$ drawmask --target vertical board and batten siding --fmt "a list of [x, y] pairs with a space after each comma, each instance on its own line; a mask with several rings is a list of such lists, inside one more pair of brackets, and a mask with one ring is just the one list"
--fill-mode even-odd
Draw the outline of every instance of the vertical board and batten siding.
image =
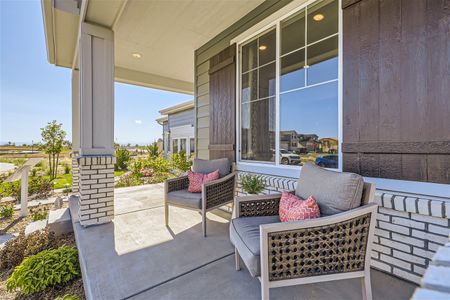
[[209, 76], [210, 80], [209, 91], [210, 98], [209, 109], [210, 120], [209, 127], [210, 134], [209, 143], [209, 158], [212, 159], [227, 157], [230, 161], [235, 161], [236, 137], [236, 113], [235, 109], [236, 105], [236, 44], [233, 44], [211, 58], [210, 63]]
[[175, 127], [186, 125], [194, 125], [195, 119], [195, 114], [194, 109], [190, 109], [188, 110], [187, 110], [168, 115], [168, 119], [169, 129]]
[[210, 68], [210, 58], [222, 51], [230, 46], [230, 41], [243, 32], [266, 18], [292, 1], [293, 0], [280, 0], [278, 1], [266, 1], [228, 28], [204, 45], [195, 51], [195, 104], [197, 113], [196, 117], [197, 157], [205, 159], [210, 159], [209, 149], [210, 139], [210, 117], [209, 113], [210, 109], [210, 94], [209, 90], [210, 80], [208, 72]]
[[343, 0], [343, 7], [343, 146], [344, 170], [358, 173], [365, 176], [450, 184], [450, 0], [411, 1], [391, 0]]

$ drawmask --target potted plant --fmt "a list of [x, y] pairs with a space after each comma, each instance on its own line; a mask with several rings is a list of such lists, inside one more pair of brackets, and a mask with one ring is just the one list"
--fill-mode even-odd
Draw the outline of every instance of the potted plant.
[[241, 184], [244, 191], [249, 194], [258, 194], [264, 190], [265, 186], [265, 181], [261, 176], [255, 175], [243, 175], [241, 178]]

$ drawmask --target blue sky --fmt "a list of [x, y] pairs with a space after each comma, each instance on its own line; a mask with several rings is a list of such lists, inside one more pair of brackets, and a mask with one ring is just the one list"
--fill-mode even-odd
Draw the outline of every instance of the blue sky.
[[[20, 1], [14, 0], [0, 0], [0, 142], [6, 142], [27, 143], [40, 140], [40, 128], [50, 121], [55, 120], [62, 123], [70, 140], [71, 134], [71, 70], [48, 64], [44, 35], [40, 1], [36, 0]], [[147, 144], [160, 137], [162, 132], [161, 126], [154, 121], [159, 115], [158, 111], [163, 108], [192, 99], [192, 96], [162, 91], [146, 88], [116, 83], [115, 88], [115, 140], [120, 143]]]

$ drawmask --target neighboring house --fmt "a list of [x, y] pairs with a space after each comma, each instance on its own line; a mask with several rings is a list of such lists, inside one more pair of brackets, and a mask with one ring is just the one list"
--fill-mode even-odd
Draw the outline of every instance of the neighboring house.
[[189, 101], [172, 106], [159, 111], [162, 116], [155, 120], [163, 127], [163, 151], [165, 156], [182, 151], [184, 151], [189, 155], [195, 154], [195, 132], [194, 123], [195, 121], [194, 100]]
[[[358, 173], [377, 186], [376, 199], [380, 205], [372, 257], [372, 267], [418, 283], [438, 246], [447, 242], [450, 213], [450, 112], [449, 1], [354, 0], [204, 1], [131, 1], [117, 1], [113, 6], [107, 1], [82, 1], [81, 8], [78, 1], [42, 0], [48, 59], [51, 64], [72, 68], [72, 124], [73, 150], [74, 192], [80, 194], [80, 205], [84, 205], [90, 190], [79, 188], [92, 164], [114, 154], [114, 81], [194, 95], [194, 120], [190, 125], [194, 131], [196, 156], [205, 159], [226, 157], [235, 162], [239, 174], [251, 173], [263, 175], [268, 185], [265, 194], [292, 189], [303, 167], [282, 164], [280, 153], [285, 148], [301, 146], [313, 160], [319, 148], [326, 152], [337, 152], [336, 170]], [[95, 210], [80, 211], [81, 226], [110, 222], [113, 212], [104, 217]], [[178, 133], [175, 152], [191, 144], [192, 137]], [[113, 177], [112, 157], [107, 158], [102, 171]], [[108, 209], [114, 207], [113, 189], [108, 190]], [[282, 132], [296, 131], [298, 137], [284, 138]], [[99, 203], [106, 197], [99, 193]], [[336, 158], [327, 153], [329, 161]]]

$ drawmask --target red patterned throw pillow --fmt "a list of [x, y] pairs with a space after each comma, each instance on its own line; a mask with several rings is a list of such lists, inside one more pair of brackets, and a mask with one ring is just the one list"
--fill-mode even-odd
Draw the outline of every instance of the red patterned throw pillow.
[[316, 218], [320, 217], [320, 210], [316, 200], [312, 195], [308, 199], [304, 200], [297, 196], [287, 192], [283, 192], [280, 200], [279, 209], [279, 216], [281, 221], [284, 222], [294, 221], [308, 219]]
[[218, 170], [215, 171], [208, 174], [196, 173], [189, 170], [188, 173], [189, 184], [188, 188], [188, 192], [195, 193], [201, 192], [202, 190], [202, 184], [203, 184], [219, 179], [220, 175]]

